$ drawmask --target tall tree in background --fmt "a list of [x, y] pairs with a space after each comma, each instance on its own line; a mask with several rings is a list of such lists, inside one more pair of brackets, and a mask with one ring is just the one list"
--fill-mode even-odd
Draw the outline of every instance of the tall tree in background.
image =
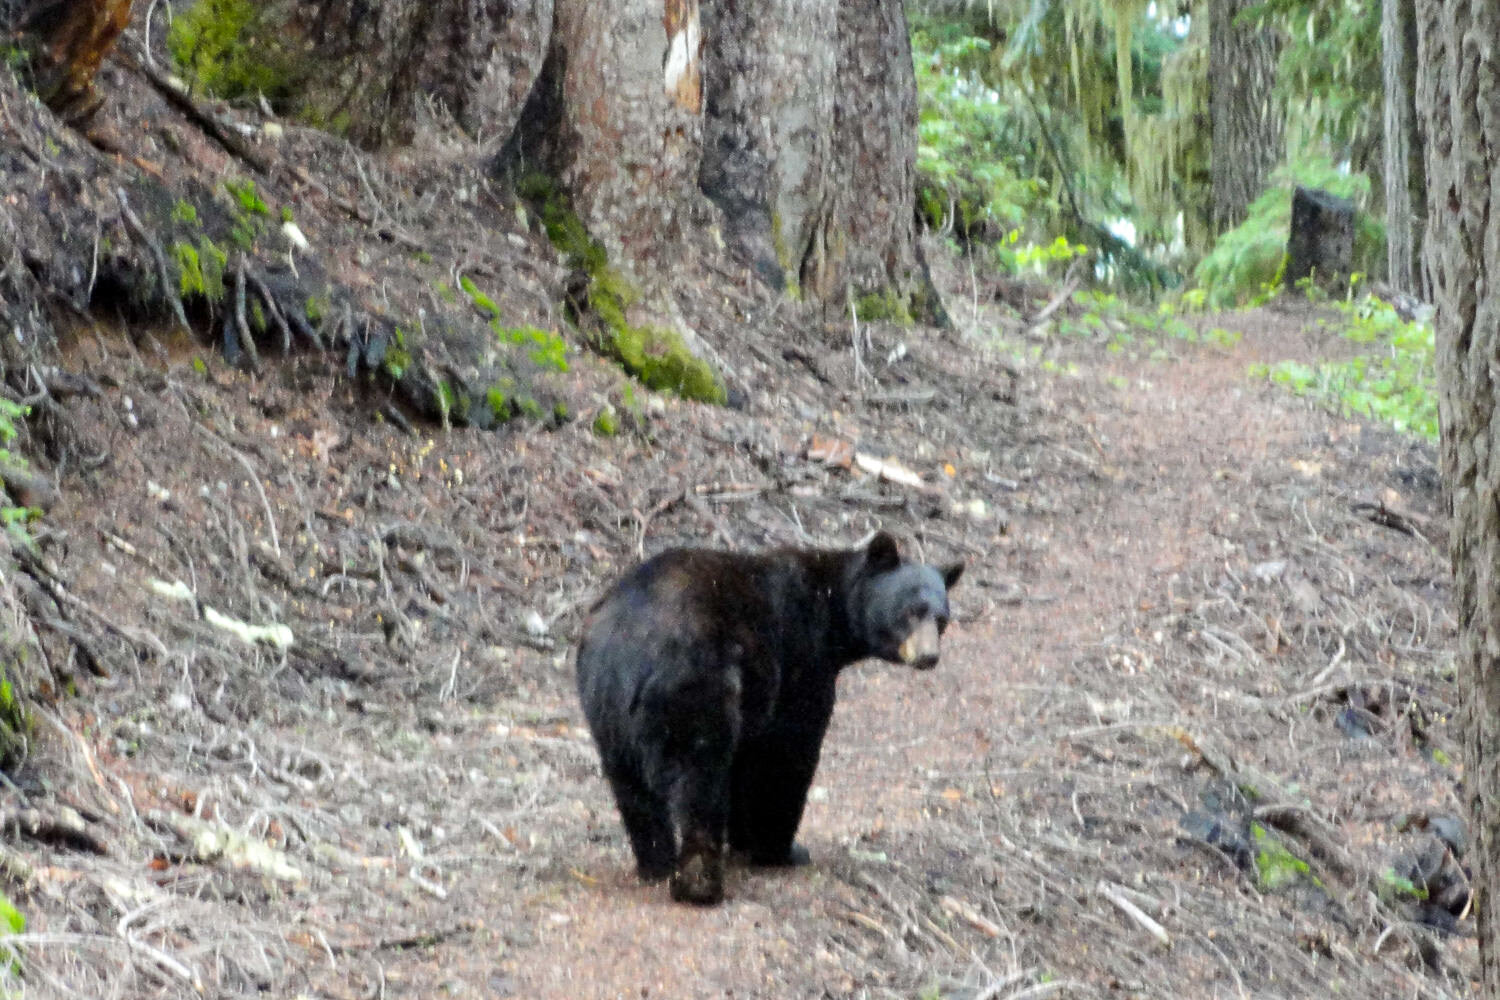
[[1397, 289], [1424, 299], [1430, 297], [1421, 260], [1427, 212], [1422, 142], [1419, 130], [1416, 105], [1417, 33], [1413, 0], [1383, 0], [1381, 33], [1384, 92], [1384, 164], [1388, 282]]
[[1482, 997], [1500, 997], [1500, 502], [1500, 432], [1496, 423], [1500, 384], [1494, 360], [1500, 353], [1500, 299], [1494, 288], [1500, 276], [1500, 204], [1496, 204], [1493, 178], [1500, 175], [1500, 62], [1493, 57], [1494, 40], [1500, 37], [1500, 0], [1416, 0], [1419, 61], [1417, 107], [1428, 139], [1426, 165], [1431, 212], [1426, 252], [1437, 308], [1437, 342], [1443, 473], [1452, 517], [1450, 543], [1460, 635], [1459, 680], [1464, 699], [1464, 788], [1471, 816], [1476, 867], [1474, 899], [1481, 958]]
[[1249, 205], [1261, 192], [1271, 171], [1280, 164], [1284, 154], [1283, 117], [1280, 101], [1273, 99], [1280, 45], [1278, 33], [1244, 14], [1259, 0], [1209, 0], [1209, 99], [1212, 134], [1211, 159], [1212, 221], [1214, 233], [1221, 233], [1243, 221]]

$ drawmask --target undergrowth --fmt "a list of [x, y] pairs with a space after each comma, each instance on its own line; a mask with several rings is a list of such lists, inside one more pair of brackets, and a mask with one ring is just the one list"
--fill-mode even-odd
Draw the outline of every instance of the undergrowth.
[[1323, 159], [1285, 165], [1274, 173], [1271, 185], [1251, 204], [1244, 222], [1219, 237], [1210, 253], [1199, 262], [1193, 273], [1194, 288], [1184, 300], [1213, 309], [1260, 305], [1280, 291], [1291, 216], [1291, 198], [1295, 186], [1323, 189], [1354, 202], [1356, 208], [1354, 270], [1368, 274], [1381, 265], [1385, 245], [1384, 226], [1361, 208], [1369, 193], [1369, 179], [1363, 175], [1344, 173]]
[[1430, 322], [1402, 320], [1393, 307], [1372, 295], [1361, 300], [1335, 304], [1343, 317], [1341, 335], [1352, 342], [1367, 346], [1369, 350], [1344, 361], [1325, 361], [1314, 364], [1290, 361], [1252, 367], [1251, 376], [1263, 377], [1346, 414], [1370, 417], [1390, 424], [1399, 430], [1413, 432], [1435, 441], [1439, 433], [1434, 367], [1435, 333]]

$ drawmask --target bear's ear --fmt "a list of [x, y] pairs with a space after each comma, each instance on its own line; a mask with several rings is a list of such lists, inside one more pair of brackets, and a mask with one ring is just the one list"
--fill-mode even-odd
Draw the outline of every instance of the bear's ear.
[[866, 551], [867, 565], [870, 570], [877, 572], [884, 572], [900, 566], [900, 559], [895, 538], [883, 531], [876, 534], [869, 543]]
[[940, 569], [946, 589], [951, 589], [958, 581], [961, 577], [965, 568], [965, 564], [961, 562], [956, 562]]

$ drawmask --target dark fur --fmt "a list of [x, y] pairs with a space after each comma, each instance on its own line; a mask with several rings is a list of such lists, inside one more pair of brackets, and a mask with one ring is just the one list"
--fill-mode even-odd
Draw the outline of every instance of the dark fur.
[[[942, 569], [902, 562], [891, 537], [880, 533], [866, 548], [849, 551], [780, 550], [756, 555], [685, 549], [667, 551], [633, 569], [593, 608], [584, 626], [577, 662], [580, 697], [644, 879], [672, 878], [672, 897], [702, 904], [722, 899], [724, 844], [748, 853], [753, 864], [805, 863], [807, 852], [793, 842], [834, 705], [836, 674], [847, 664], [872, 655], [897, 662], [902, 643], [924, 620], [945, 626], [949, 615], [946, 593], [962, 572], [962, 563]], [[934, 649], [911, 665], [924, 669], [937, 663]]]

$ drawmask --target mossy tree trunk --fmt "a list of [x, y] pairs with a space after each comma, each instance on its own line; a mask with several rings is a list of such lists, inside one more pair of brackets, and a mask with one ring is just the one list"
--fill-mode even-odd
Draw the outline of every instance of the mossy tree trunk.
[[32, 59], [35, 89], [44, 102], [69, 124], [81, 124], [90, 118], [103, 101], [94, 84], [94, 77], [104, 59], [130, 21], [132, 0], [32, 0], [22, 5], [21, 27], [24, 33], [34, 41]]
[[[844, 221], [837, 236], [844, 241], [849, 285], [856, 295], [880, 294], [903, 303], [914, 319], [935, 322], [946, 321], [917, 242], [915, 172], [918, 114], [917, 87], [903, 0], [840, 0], [837, 14], [839, 50], [834, 151], [839, 191], [848, 198], [842, 205]], [[837, 297], [836, 287], [820, 297]]]
[[1492, 179], [1500, 175], [1500, 64], [1492, 55], [1494, 40], [1500, 37], [1500, 0], [1418, 0], [1416, 7], [1419, 59], [1417, 108], [1426, 136], [1426, 172], [1430, 213], [1426, 257], [1436, 303], [1442, 465], [1451, 514], [1450, 551], [1453, 564], [1455, 610], [1461, 629], [1458, 668], [1463, 701], [1464, 790], [1471, 818], [1477, 926], [1481, 960], [1481, 996], [1500, 997], [1500, 502], [1500, 424], [1496, 421], [1500, 384], [1494, 360], [1500, 352], [1500, 298], [1493, 292], [1500, 277], [1500, 209]]

